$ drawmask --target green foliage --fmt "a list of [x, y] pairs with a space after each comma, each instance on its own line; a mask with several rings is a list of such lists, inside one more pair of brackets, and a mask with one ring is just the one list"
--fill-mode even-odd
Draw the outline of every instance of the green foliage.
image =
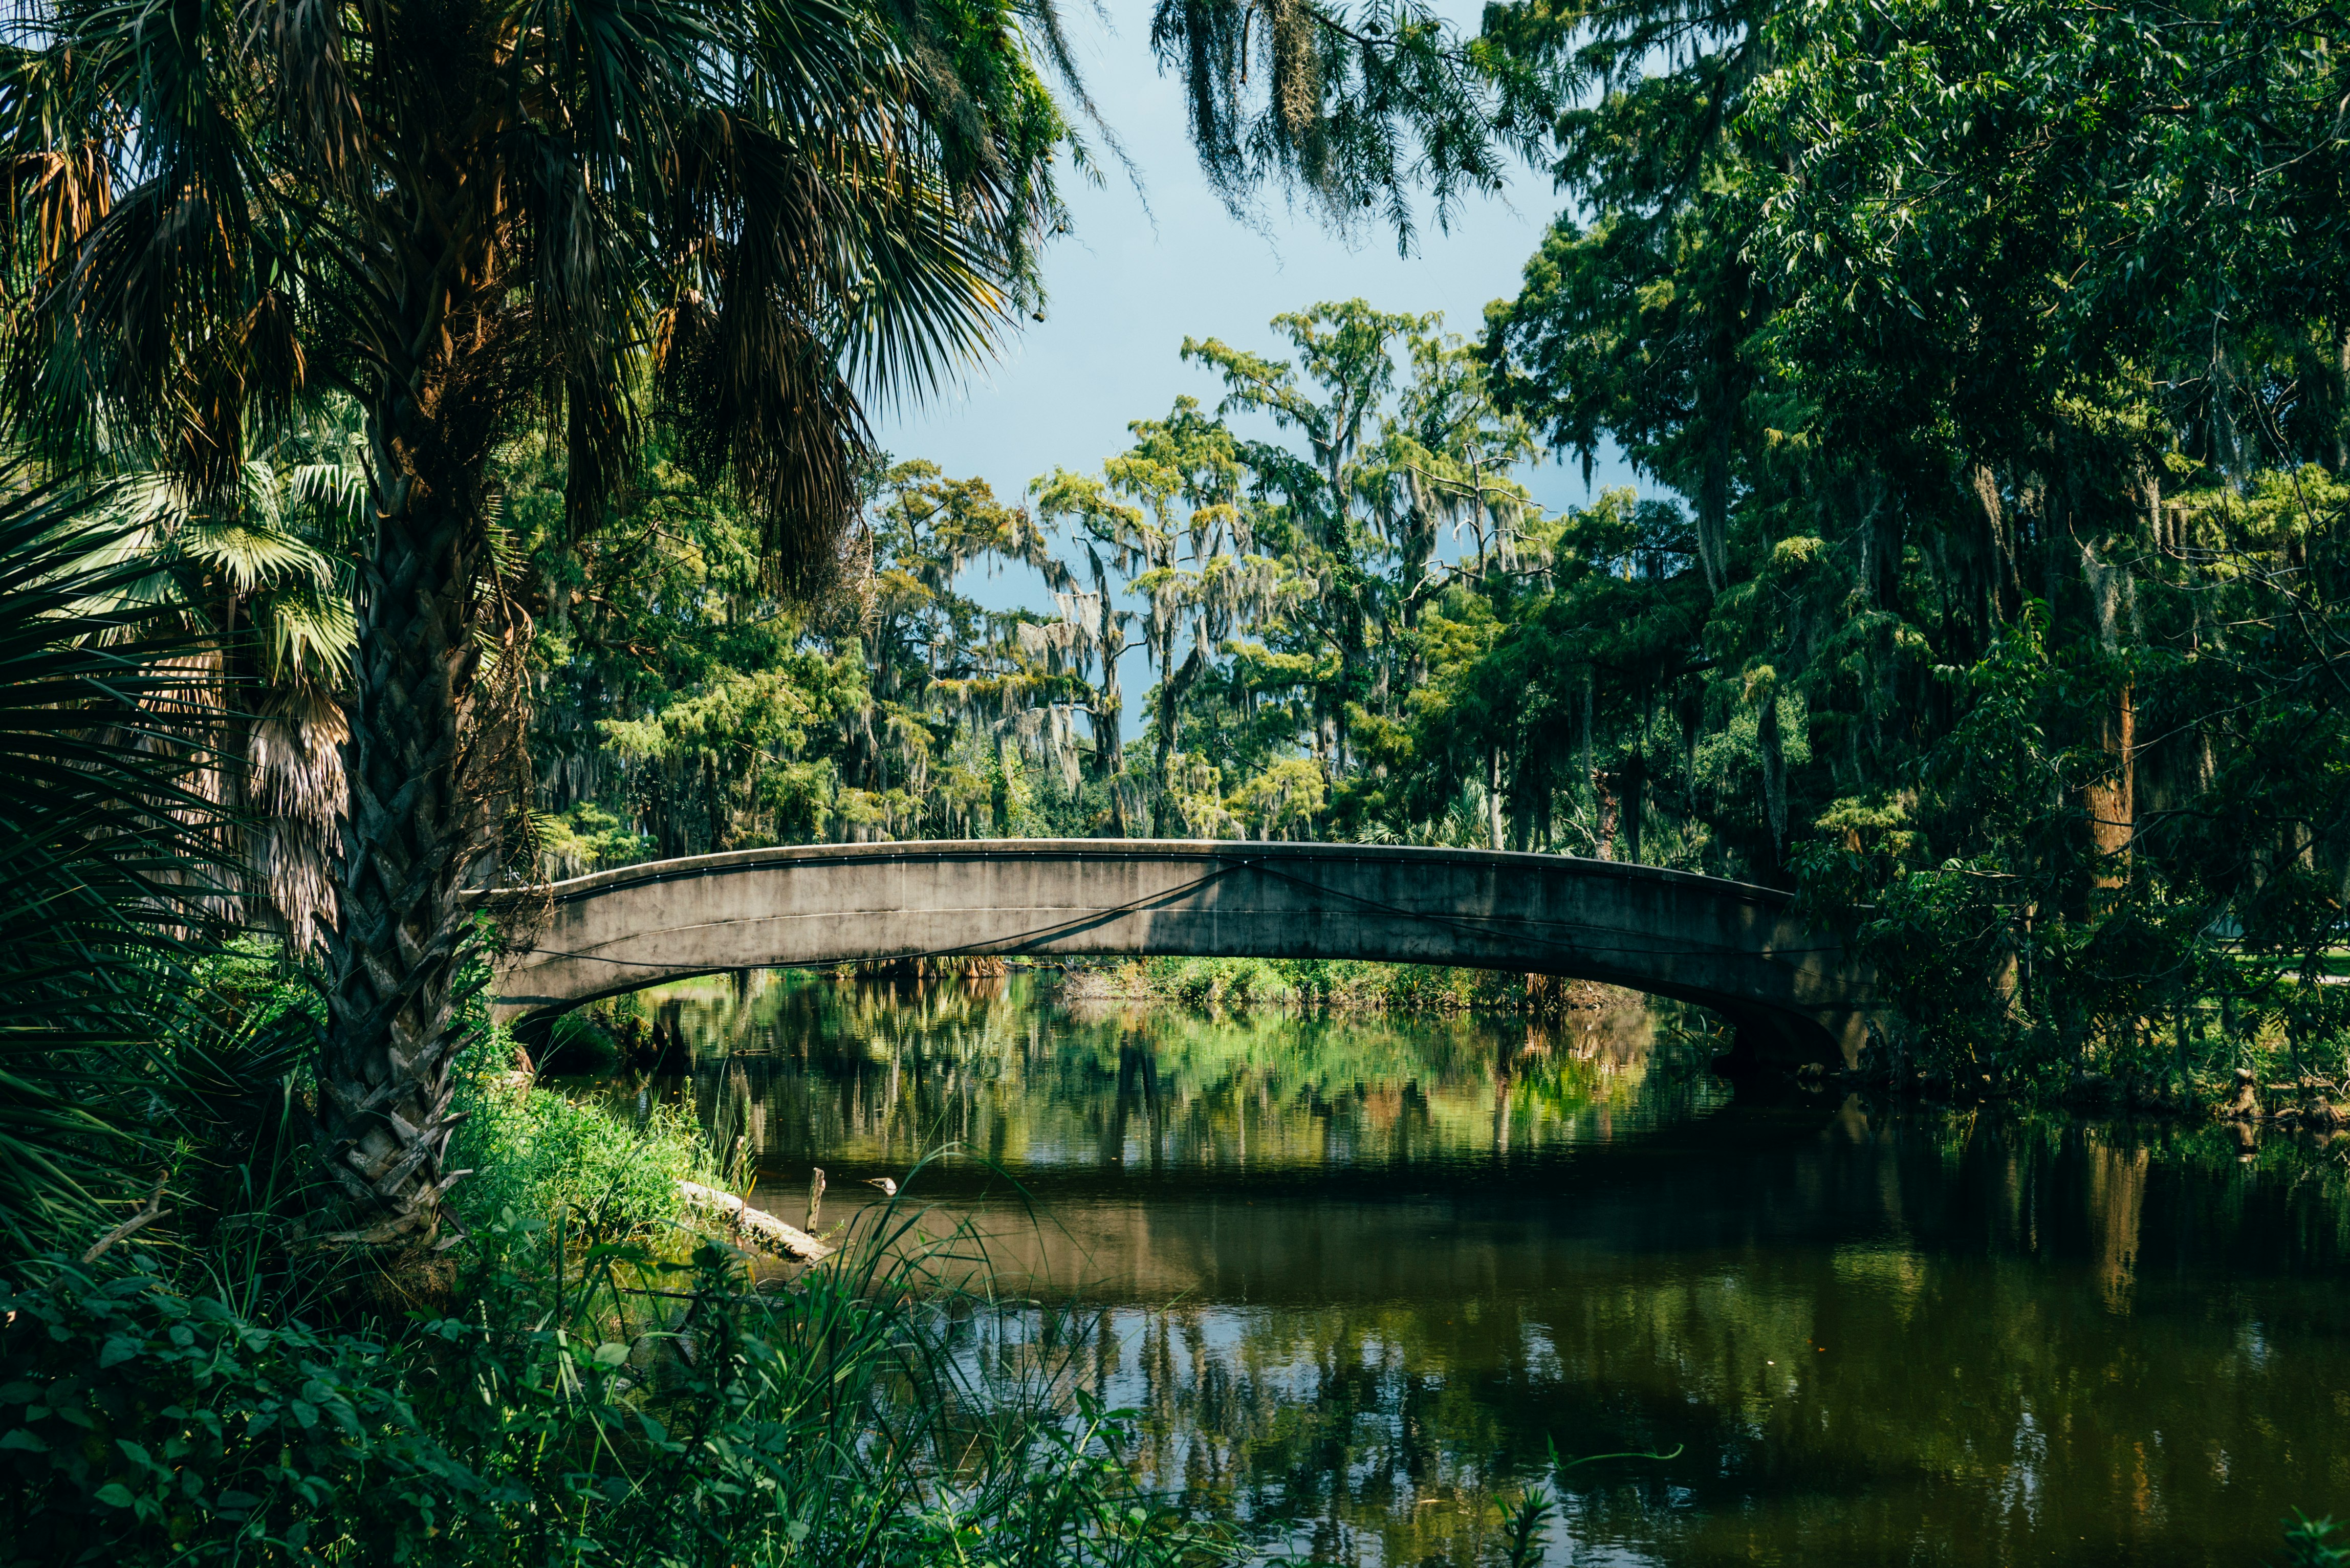
[[1544, 1489], [1534, 1488], [1522, 1494], [1513, 1503], [1504, 1506], [1499, 1560], [1503, 1568], [1534, 1568], [1540, 1562], [1549, 1522], [1558, 1511], [1555, 1500]]
[[[534, 652], [547, 694], [534, 720], [543, 788], [542, 861], [567, 872], [649, 849], [662, 856], [804, 839], [1064, 834], [1311, 837], [1366, 816], [1365, 757], [1402, 732], [1430, 654], [1419, 622], [1461, 583], [1501, 597], [1544, 559], [1548, 524], [1510, 471], [1532, 452], [1527, 429], [1495, 410], [1476, 358], [1431, 317], [1386, 314], [1355, 299], [1276, 318], [1297, 358], [1281, 362], [1208, 338], [1183, 350], [1222, 378], [1229, 393], [1213, 415], [1186, 397], [1163, 419], [1134, 421], [1134, 443], [1090, 475], [1057, 471], [1033, 484], [1034, 513], [919, 461], [870, 470], [859, 566], [840, 605], [788, 607], [758, 576], [755, 522], [650, 446], [629, 499], [596, 535], [576, 538], [563, 524], [561, 472], [517, 462], [510, 493], [544, 587]], [[1054, 595], [1053, 613], [986, 611], [962, 590], [964, 574], [1014, 565], [1040, 575]], [[1155, 676], [1147, 741], [1126, 742], [1118, 656], [1137, 644]], [[1298, 444], [1243, 439], [1227, 419], [1269, 414]], [[1448, 527], [1474, 544], [1457, 568], [1438, 559]]]
[[170, 598], [140, 589], [159, 569], [98, 494], [16, 487], [0, 504], [0, 991], [10, 1002], [0, 1029], [0, 1235], [15, 1258], [100, 1231], [143, 1196], [151, 1223], [165, 1202], [231, 1203], [219, 1184], [268, 1158], [266, 1096], [316, 1036], [309, 1014], [247, 1004], [255, 976], [221, 992], [199, 984], [195, 973], [236, 867], [223, 846], [232, 825], [205, 782], [219, 766], [206, 717], [217, 695], [204, 663], [214, 647], [183, 627]]
[[532, 655], [546, 691], [532, 719], [544, 810], [536, 824], [542, 868], [567, 875], [641, 859], [772, 843], [894, 836], [1034, 834], [1048, 814], [1081, 811], [1073, 715], [1086, 711], [1114, 756], [1119, 699], [1113, 671], [1097, 689], [1087, 678], [1092, 645], [1030, 615], [985, 611], [956, 587], [966, 567], [1014, 559], [1061, 575], [1024, 512], [1000, 505], [980, 481], [947, 481], [928, 462], [878, 467], [869, 474], [869, 573], [854, 582], [849, 601], [818, 610], [785, 601], [762, 578], [755, 519], [723, 493], [702, 485], [655, 447], [629, 501], [596, 535], [576, 540], [563, 525], [561, 472], [517, 463], [515, 507], [545, 589]]
[[652, 843], [648, 836], [630, 830], [620, 819], [590, 800], [577, 801], [560, 815], [542, 815], [534, 820], [539, 860], [551, 876], [559, 877], [629, 865], [652, 857]]
[[457, 1064], [454, 1108], [468, 1117], [451, 1144], [452, 1164], [473, 1171], [452, 1195], [457, 1214], [468, 1226], [491, 1226], [503, 1215], [588, 1215], [600, 1229], [632, 1236], [675, 1220], [681, 1212], [679, 1181], [718, 1179], [690, 1107], [665, 1104], [649, 1106], [639, 1117], [628, 1119], [536, 1085], [529, 1075], [514, 1070], [515, 1042], [502, 1026], [485, 1030]]
[[[1464, 39], [1451, 18], [1417, 0], [1370, 0], [1359, 5], [1262, 6], [1232, 0], [1158, 0], [1149, 37], [1161, 68], [1184, 83], [1191, 136], [1208, 178], [1233, 212], [1250, 216], [1256, 190], [1270, 182], [1315, 205], [1335, 227], [1352, 230], [1367, 212], [1395, 229], [1400, 249], [1408, 250], [1416, 227], [1412, 202], [1423, 187], [1433, 195], [1440, 225], [1463, 194], [1498, 192], [1510, 150], [1534, 151], [1562, 104], [1581, 83], [1579, 74], [1550, 47], [1521, 50], [1507, 45], [1534, 36], [1512, 6], [1488, 10], [1488, 28], [1509, 27], [1500, 38]], [[1261, 65], [1252, 85], [1252, 55]]]
[[1197, 1008], [1224, 1007], [1243, 1008], [1257, 1004], [1277, 1005], [1296, 1001], [1302, 992], [1291, 981], [1279, 961], [1247, 959], [1158, 959], [1147, 961], [1142, 971], [1153, 992], [1187, 1006]]
[[21, 1528], [7, 1547], [14, 1562], [160, 1561], [178, 1552], [205, 1562], [241, 1556], [324, 1562], [363, 1542], [370, 1560], [408, 1561], [429, 1541], [484, 1510], [477, 1480], [421, 1431], [412, 1412], [384, 1378], [384, 1345], [366, 1337], [245, 1323], [217, 1299], [182, 1296], [145, 1268], [101, 1280], [62, 1267], [47, 1287], [6, 1293], [12, 1320], [0, 1357], [7, 1380], [0, 1399], [11, 1508]]
[[[265, 575], [330, 568], [238, 504], [253, 452], [329, 398], [350, 400], [362, 439], [346, 447], [364, 478], [367, 523], [350, 540], [360, 612], [344, 692], [311, 690], [310, 723], [275, 739], [308, 763], [309, 827], [340, 849], [318, 1117], [324, 1166], [374, 1240], [434, 1228], [466, 888], [504, 851], [527, 847], [525, 622], [499, 459], [533, 436], [562, 453], [560, 537], [589, 535], [627, 491], [655, 427], [702, 486], [722, 486], [748, 524], [762, 585], [805, 595], [834, 579], [869, 446], [864, 397], [938, 388], [1040, 299], [1036, 250], [1062, 221], [1055, 154], [1081, 151], [1040, 69], [1075, 76], [1051, 5], [667, 4], [576, 24], [434, 5], [348, 8], [278, 29], [265, 49], [229, 8], [199, 5], [162, 33], [107, 5], [32, 0], [0, 59], [0, 145], [47, 192], [0, 223], [8, 306], [0, 400], [13, 436], [60, 472], [110, 450], [141, 451], [186, 508], [234, 607]], [[806, 693], [854, 671], [755, 668], [660, 708], [615, 736], [722, 828], [743, 805], [724, 788], [747, 775], [750, 814], [800, 832], [817, 816], [811, 779], [748, 764], [828, 716]], [[323, 678], [331, 616], [271, 615], [278, 652], [301, 651]], [[329, 904], [317, 877], [288, 914], [306, 935]], [[736, 727], [759, 738], [750, 760], [733, 753]]]
[[[1053, 158], [1076, 142], [1039, 69], [1074, 74], [1051, 6], [829, 7], [820, 14], [682, 5], [643, 15], [625, 28], [536, 28], [492, 18], [452, 27], [428, 14], [370, 13], [293, 35], [236, 73], [204, 63], [237, 43], [226, 13], [202, 13], [169, 45], [105, 6], [38, 4], [6, 66], [9, 153], [50, 170], [47, 203], [0, 228], [15, 298], [10, 395], [45, 451], [71, 454], [103, 438], [147, 445], [173, 480], [205, 499], [231, 493], [254, 441], [324, 388], [354, 397], [368, 430], [359, 452], [380, 523], [421, 504], [460, 518], [473, 545], [490, 543], [481, 481], [499, 443], [531, 429], [568, 453], [565, 513], [580, 530], [623, 485], [644, 417], [659, 408], [702, 473], [723, 473], [750, 503], [766, 569], [804, 587], [825, 577], [864, 449], [859, 389], [933, 387], [1038, 296], [1037, 248], [1062, 219]], [[409, 494], [391, 451], [412, 419], [447, 420], [436, 490]], [[443, 328], [510, 312], [513, 338]], [[183, 200], [203, 202], [212, 219], [182, 235], [170, 215]], [[594, 189], [606, 199], [591, 211], [544, 192]], [[442, 155], [420, 161], [390, 150], [436, 139]], [[463, 386], [448, 402], [421, 389]], [[665, 225], [671, 244], [637, 243]]]
[[2349, 1039], [2317, 981], [2339, 940], [2350, 818], [2340, 692], [2350, 407], [2339, 194], [2350, 158], [2335, 120], [2342, 64], [2307, 14], [2254, 0], [2190, 21], [2162, 11], [1855, 2], [1703, 18], [1659, 5], [1596, 14], [1495, 7], [1481, 41], [1531, 69], [1568, 61], [1600, 87], [1555, 122], [1554, 172], [1575, 201], [1528, 265], [1518, 297], [1492, 307], [1481, 355], [1499, 408], [1587, 462], [1609, 443], [1682, 504], [1604, 504], [1565, 518], [1541, 580], [1430, 615], [1428, 680], [1405, 722], [1382, 730], [1357, 799], [1366, 820], [1403, 839], [1484, 814], [1492, 839], [1574, 848], [1792, 886], [1877, 960], [1895, 1053], [1947, 1071], [1995, 1064], [2041, 1081], [2089, 1066], [2188, 1086], [2213, 1068], [2278, 1048], [2298, 1069], [2339, 1075]]
[[2328, 1517], [2314, 1520], [2300, 1515], [2286, 1532], [2287, 1555], [2283, 1561], [2285, 1568], [2341, 1568], [2350, 1562], [2350, 1540], [2343, 1540], [2341, 1529]]
[[782, 1293], [754, 1293], [737, 1259], [710, 1245], [677, 1267], [591, 1226], [568, 1237], [511, 1218], [489, 1229], [461, 1312], [367, 1331], [253, 1319], [142, 1267], [99, 1277], [59, 1262], [43, 1286], [0, 1290], [0, 1488], [16, 1521], [0, 1560], [32, 1565], [78, 1563], [916, 1564], [975, 1558], [1045, 1568], [1147, 1568], [1221, 1559], [1218, 1541], [1134, 1495], [1116, 1458], [1125, 1417], [1089, 1402], [1063, 1405], [1051, 1381], [978, 1386], [963, 1382], [945, 1351], [941, 1314], [906, 1302], [919, 1277], [896, 1231]]
[[567, 876], [641, 859], [821, 834], [830, 815], [828, 741], [866, 697], [855, 663], [800, 647], [801, 628], [763, 582], [757, 517], [681, 466], [668, 442], [649, 448], [629, 500], [591, 535], [575, 537], [564, 513], [567, 474], [535, 455], [517, 456], [510, 471], [511, 513], [540, 587], [531, 654], [544, 690], [532, 717], [537, 774], [547, 783], [535, 832], [542, 867]]

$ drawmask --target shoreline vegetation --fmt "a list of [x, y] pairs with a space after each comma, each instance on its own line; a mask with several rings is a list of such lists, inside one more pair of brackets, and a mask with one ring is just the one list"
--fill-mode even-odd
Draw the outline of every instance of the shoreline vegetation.
[[1348, 1012], [1438, 1013], [1508, 1012], [1543, 1019], [1646, 1006], [1648, 998], [1623, 988], [1533, 973], [1337, 961], [1156, 958], [1068, 963], [1060, 969], [1056, 987], [1065, 999], [1155, 1002], [1196, 1008], [1269, 1007]]
[[[1056, 1371], [1086, 1353], [1076, 1324], [1053, 1358], [983, 1386], [943, 1348], [949, 1322], [1013, 1306], [970, 1295], [977, 1243], [963, 1231], [924, 1239], [917, 1171], [906, 1196], [822, 1237], [836, 1251], [816, 1268], [754, 1258], [735, 1232], [747, 1171], [728, 1169], [685, 1110], [654, 1104], [639, 1116], [546, 1086], [511, 1036], [479, 1014], [460, 1075], [452, 1164], [478, 1171], [455, 1199], [465, 1239], [440, 1260], [396, 1267], [307, 1244], [299, 1151], [242, 1207], [191, 1212], [85, 1262], [56, 1253], [22, 1262], [0, 1294], [0, 1491], [22, 1521], [0, 1563], [527, 1563], [849, 1564], [923, 1568], [1019, 1543], [1034, 1568], [1197, 1568], [1240, 1560], [1246, 1544], [1227, 1529], [1134, 1490], [1118, 1457], [1131, 1438], [1127, 1414], [1086, 1402]], [[1055, 975], [1064, 1000], [1182, 1007], [1201, 980], [1181, 964], [1128, 964]], [[224, 1001], [293, 1022], [316, 1002], [263, 952], [250, 947], [203, 972]], [[1464, 994], [1433, 977], [1385, 992], [1358, 976], [1330, 992], [1390, 1009], [1403, 997]], [[2291, 1563], [2338, 1563], [2338, 1533], [2321, 1521], [2293, 1527]], [[931, 978], [930, 983], [996, 985], [1000, 973]], [[1583, 989], [1594, 1010], [1627, 1000], [1604, 987]], [[309, 1089], [288, 1078], [281, 1094], [296, 1105]]]
[[[982, 956], [876, 961], [820, 971], [837, 980], [899, 985], [999, 985], [1022, 973], [1066, 1005], [1173, 1006], [1208, 1013], [1266, 1011], [1344, 1016], [1505, 1014], [1536, 1023], [1593, 1022], [1612, 1013], [1655, 1005], [1644, 993], [1603, 983], [1529, 973], [1345, 961], [1137, 958], [1041, 961]], [[2249, 1141], [2253, 1129], [2306, 1136], [2318, 1149], [2350, 1141], [2350, 1079], [2299, 1069], [2282, 1028], [2237, 1041], [2232, 1057], [2260, 1064], [2222, 1066], [2189, 1057], [2189, 1040], [2208, 1049], [2223, 1026], [2221, 1010], [2211, 1009], [2208, 1025], [2180, 1026], [2164, 1073], [1955, 1074], [1894, 1061], [1877, 1040], [1854, 1069], [1794, 1069], [1741, 1078], [1753, 1092], [1856, 1093], [1958, 1106], [2039, 1107], [2227, 1124]], [[681, 1067], [681, 1046], [635, 1011], [594, 1003], [561, 1027], [552, 1049], [576, 1060], [619, 1063], [640, 1068]], [[1727, 1051], [1730, 1029], [1700, 1009], [1682, 1008], [1681, 1033]]]

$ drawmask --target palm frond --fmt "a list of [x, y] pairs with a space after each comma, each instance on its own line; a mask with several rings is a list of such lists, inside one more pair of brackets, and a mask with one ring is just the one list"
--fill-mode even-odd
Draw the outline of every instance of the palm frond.
[[0, 1235], [18, 1250], [36, 1246], [153, 1177], [161, 1153], [148, 1101], [172, 1081], [172, 1066], [157, 1044], [182, 978], [190, 940], [226, 884], [227, 859], [220, 809], [196, 784], [207, 765], [214, 717], [201, 647], [170, 610], [121, 591], [145, 563], [121, 558], [102, 495], [8, 483], [22, 476], [0, 472], [0, 987], [11, 1005], [0, 1029]]
[[264, 651], [272, 679], [284, 682], [315, 682], [338, 686], [348, 675], [357, 642], [356, 621], [347, 592], [321, 591], [315, 584], [269, 595], [256, 605], [256, 619], [264, 637]]

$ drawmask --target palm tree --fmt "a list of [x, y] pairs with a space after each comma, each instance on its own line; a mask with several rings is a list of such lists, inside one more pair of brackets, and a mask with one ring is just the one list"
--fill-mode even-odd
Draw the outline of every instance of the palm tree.
[[349, 737], [338, 693], [348, 680], [356, 638], [346, 556], [364, 520], [366, 477], [356, 422], [338, 398], [246, 456], [233, 493], [205, 499], [138, 452], [120, 454], [96, 511], [109, 519], [122, 572], [117, 595], [123, 607], [176, 607], [201, 646], [191, 671], [207, 674], [203, 702], [216, 732], [190, 784], [226, 812], [219, 832], [240, 842], [233, 871], [242, 924], [276, 927], [297, 955], [317, 954], [335, 923], [331, 870], [348, 806], [341, 749]]
[[777, 584], [806, 589], [822, 579], [854, 499], [864, 442], [859, 391], [926, 387], [989, 343], [1033, 292], [1035, 244], [1059, 219], [1050, 160], [1068, 133], [1025, 41], [1065, 62], [1051, 12], [895, 0], [200, 0], [164, 9], [87, 0], [19, 0], [0, 70], [0, 137], [16, 190], [4, 261], [16, 295], [7, 389], [28, 437], [59, 457], [135, 438], [199, 498], [234, 491], [250, 435], [328, 391], [360, 409], [371, 515], [357, 565], [358, 620], [329, 1014], [317, 1105], [321, 1156], [360, 1214], [354, 1239], [425, 1241], [437, 1227], [465, 919], [463, 899], [513, 789], [520, 618], [492, 546], [493, 455], [532, 431], [566, 449], [571, 525], [594, 525], [648, 417], [674, 420], [697, 460], [757, 504]]

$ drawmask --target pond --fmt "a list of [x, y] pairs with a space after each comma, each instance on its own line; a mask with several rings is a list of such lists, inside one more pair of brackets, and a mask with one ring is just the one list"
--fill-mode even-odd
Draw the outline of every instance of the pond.
[[2225, 1128], [1877, 1106], [1840, 1094], [1747, 1104], [1707, 1074], [1693, 1020], [1663, 1004], [1531, 1026], [1519, 1019], [1309, 1018], [1060, 1000], [1040, 979], [908, 985], [778, 974], [670, 986], [634, 1001], [691, 1044], [690, 1072], [600, 1088], [640, 1100], [690, 1097], [716, 1139], [756, 1160], [759, 1203], [798, 1222], [814, 1166], [828, 1172], [824, 1223], [848, 1220], [930, 1149], [969, 1151], [923, 1167], [899, 1201], [931, 1206], [933, 1230], [970, 1218], [985, 1232], [999, 1289], [1064, 1303], [1096, 1332], [1083, 1376], [1106, 1400], [1138, 1411], [1145, 1479], [1253, 1527], [1268, 1547], [1336, 1564], [1481, 1563], [1498, 1548], [1501, 1504], [1539, 1486], [1558, 1498], [1543, 1559], [1554, 1563], [2251, 1564], [2272, 1559], [2290, 1509], [2350, 1514], [2350, 1141], [2240, 1144]]

